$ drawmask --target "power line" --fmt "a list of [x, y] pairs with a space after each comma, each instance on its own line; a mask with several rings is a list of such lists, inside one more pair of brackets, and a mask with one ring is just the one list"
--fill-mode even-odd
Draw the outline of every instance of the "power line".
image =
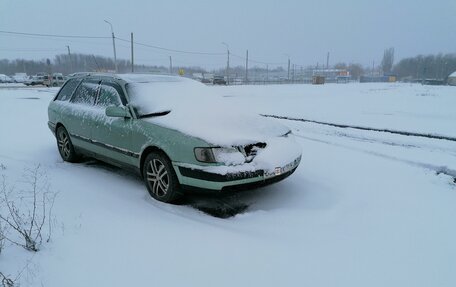
[[[46, 37], [51, 38], [55, 38], [92, 39], [110, 39], [113, 37], [103, 36], [97, 36], [75, 35], [47, 34], [41, 33], [29, 33], [12, 31], [8, 31], [0, 30], [0, 34], [4, 34], [22, 36]], [[159, 46], [155, 45], [138, 42], [132, 42], [136, 45], [149, 48], [170, 52], [176, 53], [196, 55], [221, 56], [223, 56], [227, 53], [221, 52], [208, 52], [190, 51], [174, 49]], [[253, 59], [249, 58], [249, 62], [267, 65], [275, 65], [277, 66], [287, 64], [282, 62], [266, 62]], [[131, 44], [131, 40], [115, 37], [117, 40]], [[247, 58], [231, 53], [231, 55], [240, 59], [245, 60]], [[38, 52], [38, 49], [31, 49], [30, 52], [33, 50]], [[123, 49], [127, 47], [122, 45]]]
[[63, 49], [41, 49], [37, 48], [37, 49], [30, 48], [26, 49], [18, 48], [0, 48], [0, 51], [18, 52], [50, 52], [63, 51]]
[[[225, 53], [220, 53], [202, 52], [188, 51], [172, 49], [158, 46], [154, 45], [146, 44], [138, 42], [132, 42], [135, 44], [141, 46], [157, 49], [171, 52], [188, 54], [203, 55], [207, 55], [216, 56], [225, 55]], [[120, 41], [126, 42], [130, 43], [132, 41], [124, 39], [116, 37], [114, 37]]]
[[[249, 62], [258, 63], [258, 64], [273, 65], [283, 65], [287, 63], [279, 62], [265, 62], [251, 59], [251, 57], [249, 57]], [[232, 55], [243, 60], [246, 60], [246, 58], [242, 56], [241, 56], [231, 53], [231, 55]]]
[[75, 38], [94, 39], [108, 39], [112, 37], [100, 36], [92, 36], [72, 35], [66, 35], [50, 34], [32, 33], [16, 32], [10, 31], [6, 31], [0, 30], [0, 33], [5, 34], [16, 35], [31, 36], [46, 37], [65, 38]]

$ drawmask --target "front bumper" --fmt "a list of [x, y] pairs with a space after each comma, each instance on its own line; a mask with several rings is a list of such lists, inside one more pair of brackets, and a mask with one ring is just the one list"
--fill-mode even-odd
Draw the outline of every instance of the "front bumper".
[[181, 165], [177, 163], [173, 163], [177, 175], [180, 183], [184, 189], [197, 189], [217, 191], [249, 189], [274, 183], [284, 179], [293, 173], [298, 166], [301, 160], [301, 155], [291, 162], [283, 166], [277, 167], [272, 170], [250, 170], [225, 173], [226, 174], [217, 173], [207, 169], [200, 168], [196, 166]]
[[49, 121], [48, 122], [48, 126], [52, 133], [55, 135], [56, 129], [56, 124]]

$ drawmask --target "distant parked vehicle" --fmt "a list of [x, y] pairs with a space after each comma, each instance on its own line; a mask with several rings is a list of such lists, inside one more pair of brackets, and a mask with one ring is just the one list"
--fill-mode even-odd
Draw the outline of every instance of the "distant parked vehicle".
[[226, 85], [227, 83], [224, 77], [222, 76], [214, 76], [212, 84], [213, 83], [215, 85]]
[[43, 84], [48, 87], [53, 87], [62, 86], [65, 81], [64, 77], [62, 73], [53, 73], [51, 77], [51, 75], [47, 76], [47, 79], [44, 80]]
[[42, 85], [44, 84], [45, 76], [43, 75], [36, 75], [34, 76], [33, 76], [29, 79], [24, 82], [25, 85], [29, 86], [29, 85], [33, 86], [38, 85]]
[[26, 73], [15, 73], [12, 77], [13, 81], [16, 83], [25, 83], [29, 78]]
[[10, 77], [4, 74], [0, 74], [0, 83], [12, 83], [13, 81]]

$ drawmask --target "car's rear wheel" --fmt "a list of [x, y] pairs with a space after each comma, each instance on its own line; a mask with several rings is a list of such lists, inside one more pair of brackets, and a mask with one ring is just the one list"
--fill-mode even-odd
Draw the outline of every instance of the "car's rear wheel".
[[164, 202], [170, 203], [176, 201], [181, 195], [179, 183], [176, 175], [169, 159], [161, 153], [152, 152], [145, 159], [143, 167], [143, 177], [150, 195], [155, 199]]
[[78, 157], [78, 155], [75, 151], [75, 150], [68, 133], [66, 129], [62, 126], [58, 127], [58, 128], [56, 132], [57, 144], [59, 152], [61, 156], [64, 161], [73, 162], [77, 161]]

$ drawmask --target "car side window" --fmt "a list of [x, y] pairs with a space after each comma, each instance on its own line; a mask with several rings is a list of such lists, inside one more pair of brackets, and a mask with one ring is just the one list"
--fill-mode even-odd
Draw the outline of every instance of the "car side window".
[[71, 97], [74, 91], [80, 82], [80, 80], [78, 79], [71, 79], [65, 84], [59, 92], [55, 100], [64, 101], [68, 101]]
[[123, 101], [122, 102], [123, 95], [122, 88], [121, 90], [120, 86], [114, 83], [106, 82], [102, 82], [96, 105], [101, 107], [116, 106], [121, 106]]
[[76, 103], [88, 105], [94, 105], [98, 90], [99, 86], [99, 82], [98, 81], [88, 80], [84, 80], [78, 87], [71, 101], [74, 103]]

